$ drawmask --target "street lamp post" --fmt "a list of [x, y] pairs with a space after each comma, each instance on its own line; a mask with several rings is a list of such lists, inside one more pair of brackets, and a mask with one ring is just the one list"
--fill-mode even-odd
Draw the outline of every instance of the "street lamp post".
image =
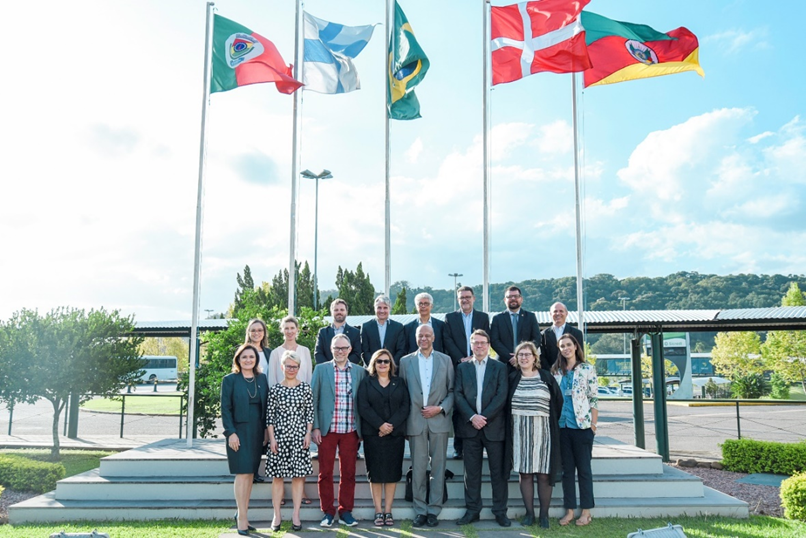
[[[623, 311], [627, 310], [626, 309], [626, 302], [631, 299], [628, 297], [620, 297], [618, 300], [622, 302]], [[626, 333], [624, 333], [623, 336], [623, 347], [624, 353], [626, 356], [627, 352], [627, 344]]]
[[457, 278], [463, 276], [463, 274], [455, 273], [451, 273], [447, 275], [454, 278], [453, 297], [453, 308], [455, 312], [457, 309], [457, 299], [456, 295], [457, 283]]
[[315, 236], [314, 257], [313, 290], [313, 302], [314, 310], [318, 310], [318, 187], [320, 179], [328, 179], [333, 177], [330, 171], [325, 169], [320, 174], [314, 174], [307, 169], [301, 172], [301, 176], [307, 179], [313, 179], [316, 181], [315, 194]]

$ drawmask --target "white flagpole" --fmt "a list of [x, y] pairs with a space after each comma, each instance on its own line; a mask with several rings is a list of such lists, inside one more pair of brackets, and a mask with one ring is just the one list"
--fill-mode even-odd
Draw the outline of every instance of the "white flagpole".
[[490, 225], [489, 210], [490, 189], [489, 166], [489, 156], [488, 149], [489, 145], [488, 126], [488, 106], [489, 87], [488, 80], [490, 36], [489, 23], [489, 0], [482, 0], [483, 12], [483, 95], [482, 103], [483, 107], [483, 286], [482, 295], [484, 312], [490, 312], [489, 275], [489, 263], [490, 259], [489, 246]]
[[385, 255], [385, 283], [384, 288], [386, 297], [390, 295], [391, 281], [391, 230], [390, 187], [390, 121], [388, 107], [388, 101], [390, 93], [389, 84], [389, 75], [391, 67], [391, 61], [389, 53], [392, 36], [393, 14], [390, 4], [393, 0], [386, 0], [386, 49], [385, 53], [386, 59], [385, 84], [384, 86], [387, 90], [384, 100], [385, 140], [385, 245], [384, 249]]
[[576, 244], [576, 269], [577, 279], [576, 283], [577, 297], [578, 325], [579, 330], [585, 333], [584, 317], [583, 276], [582, 242], [580, 200], [580, 172], [579, 153], [577, 109], [576, 73], [572, 73], [572, 104], [573, 126], [574, 154], [574, 160], [575, 210]]
[[203, 187], [205, 171], [206, 149], [206, 119], [210, 97], [211, 54], [213, 23], [213, 14], [214, 2], [208, 2], [206, 9], [203, 99], [201, 121], [200, 147], [196, 213], [193, 289], [192, 318], [191, 323], [189, 363], [189, 377], [186, 433], [187, 447], [192, 448], [195, 429], [194, 409], [195, 401], [195, 375], [197, 356], [198, 323], [200, 299], [200, 283], [203, 205]]
[[[288, 315], [295, 315], [296, 253], [297, 195], [298, 158], [299, 102], [301, 91], [295, 91], [293, 97], [292, 162], [290, 219], [290, 232], [288, 282]], [[300, 0], [296, 0], [295, 21], [295, 40], [293, 74], [296, 80], [300, 80], [300, 57], [299, 53], [300, 43], [300, 31], [301, 19]]]

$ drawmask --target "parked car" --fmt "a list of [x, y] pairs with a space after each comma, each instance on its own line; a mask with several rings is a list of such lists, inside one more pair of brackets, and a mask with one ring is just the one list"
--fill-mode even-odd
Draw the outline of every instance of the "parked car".
[[599, 386], [598, 389], [598, 396], [622, 396], [622, 391], [617, 387], [610, 386], [606, 387]]

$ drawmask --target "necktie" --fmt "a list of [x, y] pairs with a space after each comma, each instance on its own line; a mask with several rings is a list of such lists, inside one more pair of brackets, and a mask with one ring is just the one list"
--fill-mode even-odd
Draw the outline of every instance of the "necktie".
[[513, 313], [511, 315], [511, 319], [513, 334], [513, 353], [518, 344], [518, 315]]

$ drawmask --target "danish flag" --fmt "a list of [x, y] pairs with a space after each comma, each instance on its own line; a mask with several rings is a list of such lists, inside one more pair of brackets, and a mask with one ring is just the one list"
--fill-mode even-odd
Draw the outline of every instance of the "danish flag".
[[569, 73], [583, 71], [591, 67], [585, 40], [585, 32], [580, 20], [580, 13], [590, 0], [535, 0], [512, 5], [491, 8], [491, 28], [493, 85], [514, 81], [538, 72]]

